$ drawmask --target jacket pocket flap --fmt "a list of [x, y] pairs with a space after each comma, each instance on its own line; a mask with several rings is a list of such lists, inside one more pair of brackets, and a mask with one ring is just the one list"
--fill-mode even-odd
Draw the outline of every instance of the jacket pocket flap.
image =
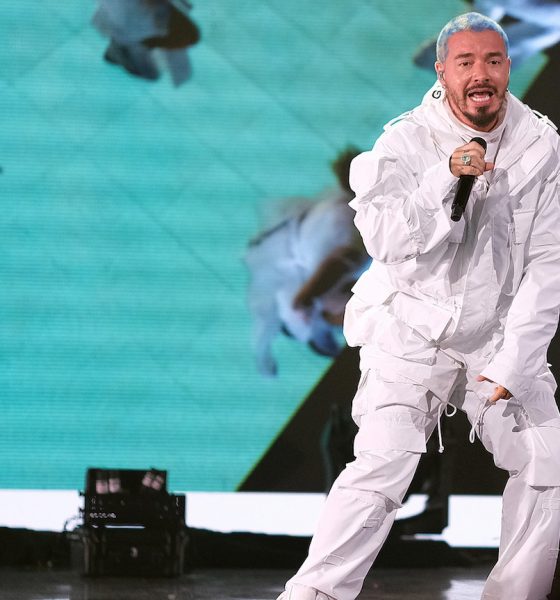
[[531, 228], [534, 214], [534, 210], [525, 210], [521, 211], [514, 211], [513, 215], [514, 225], [514, 244], [522, 244], [526, 242]]
[[452, 316], [451, 312], [437, 305], [431, 304], [402, 292], [398, 292], [390, 305], [389, 312], [416, 331], [424, 338], [429, 341], [437, 341], [443, 333], [449, 322]]
[[388, 302], [389, 299], [395, 294], [395, 290], [388, 287], [372, 279], [370, 271], [365, 271], [355, 284], [352, 289], [353, 294], [369, 305], [374, 306], [380, 306]]
[[531, 246], [539, 246], [552, 245], [557, 243], [556, 237], [551, 233], [542, 233], [544, 234], [535, 235], [531, 236]]

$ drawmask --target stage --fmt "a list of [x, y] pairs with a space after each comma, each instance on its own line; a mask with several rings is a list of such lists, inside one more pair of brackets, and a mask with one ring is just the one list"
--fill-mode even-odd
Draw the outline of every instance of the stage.
[[[76, 570], [26, 570], [11, 568], [1, 568], [0, 573], [3, 600], [10, 600], [275, 600], [292, 572], [287, 570], [217, 569], [197, 569], [177, 578], [136, 578], [114, 577], [84, 578]], [[491, 567], [472, 567], [419, 568], [411, 569], [383, 568], [373, 570], [366, 581], [360, 600], [479, 600], [484, 580]]]
[[[184, 566], [179, 576], [163, 577], [161, 554], [154, 547], [138, 544], [138, 540], [105, 547], [105, 560], [98, 565], [103, 575], [86, 576], [83, 539], [79, 528], [67, 533], [0, 528], [0, 583], [2, 600], [276, 600], [286, 582], [297, 569], [305, 557], [310, 537], [254, 534], [241, 532], [229, 534], [199, 529], [188, 529]], [[442, 541], [412, 539], [392, 534], [388, 539], [367, 579], [359, 600], [426, 600], [446, 600], [479, 599], [484, 581], [498, 556], [494, 548], [453, 548]]]

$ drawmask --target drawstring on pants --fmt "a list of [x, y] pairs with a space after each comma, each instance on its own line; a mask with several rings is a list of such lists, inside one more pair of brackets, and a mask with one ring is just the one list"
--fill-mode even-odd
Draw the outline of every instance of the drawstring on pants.
[[449, 413], [447, 409], [449, 405], [445, 405], [441, 404], [438, 409], [438, 413], [437, 426], [439, 446], [438, 451], [439, 453], [443, 453], [444, 449], [441, 427], [441, 422], [442, 414], [445, 414], [446, 417], [451, 417], [455, 415], [457, 411], [457, 407], [451, 405], [453, 410]]
[[481, 402], [472, 425], [469, 435], [469, 440], [471, 444], [474, 444], [476, 437], [476, 428], [482, 423], [484, 415], [486, 409], [492, 405], [487, 401], [483, 403]]
[[[441, 426], [441, 420], [442, 416], [451, 417], [455, 415], [457, 411], [457, 406], [451, 405], [453, 411], [448, 412], [448, 405], [441, 404], [438, 409], [437, 429], [439, 445], [438, 452], [443, 453], [444, 449]], [[475, 441], [476, 437], [476, 429], [482, 424], [484, 415], [487, 409], [492, 405], [487, 401], [480, 404], [471, 428], [469, 434], [469, 440], [472, 445]]]

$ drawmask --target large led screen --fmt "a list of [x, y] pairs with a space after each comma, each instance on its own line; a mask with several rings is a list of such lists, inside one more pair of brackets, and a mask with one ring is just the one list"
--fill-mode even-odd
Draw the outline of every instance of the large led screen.
[[[418, 104], [435, 79], [430, 65], [433, 36], [451, 16], [470, 10], [473, 3], [455, 1], [263, 0], [174, 2], [178, 40], [160, 40], [166, 35], [149, 31], [139, 51], [137, 34], [147, 20], [109, 14], [149, 3], [82, 0], [20, 0], [4, 5], [0, 17], [0, 162], [1, 232], [0, 255], [0, 489], [80, 489], [87, 467], [168, 469], [171, 489], [232, 492], [243, 488], [306, 401], [345, 352], [337, 318], [316, 324], [311, 308], [302, 323], [293, 322], [289, 301], [332, 245], [332, 235], [349, 235], [333, 222], [308, 227], [296, 248], [288, 236], [266, 246], [279, 232], [301, 225], [308, 211], [346, 193], [337, 172], [349, 153], [370, 148], [386, 122]], [[526, 46], [513, 71], [511, 90], [522, 98], [551, 62], [547, 50], [558, 41], [549, 40]], [[304, 275], [288, 277], [283, 270], [287, 261], [296, 262]], [[355, 263], [343, 293], [364, 264]], [[298, 449], [290, 448], [284, 459], [297, 463]], [[514, 15], [507, 22], [523, 23], [523, 15]]]

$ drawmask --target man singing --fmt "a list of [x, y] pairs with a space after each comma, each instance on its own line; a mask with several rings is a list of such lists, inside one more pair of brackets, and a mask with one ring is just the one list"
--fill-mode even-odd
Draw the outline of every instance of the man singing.
[[[560, 302], [560, 139], [550, 121], [537, 115], [507, 91], [510, 67], [507, 36], [497, 23], [474, 12], [452, 19], [438, 35], [436, 69], [438, 81], [419, 107], [391, 122], [372, 150], [355, 158], [349, 180], [357, 196], [349, 203], [356, 212], [355, 223], [374, 262], [356, 284], [345, 314], [345, 334], [349, 344], [361, 347], [361, 378], [353, 404], [353, 416], [360, 428], [355, 440], [355, 458], [334, 482], [305, 562], [280, 596], [281, 600], [353, 600], [359, 595], [365, 577], [385, 541], [428, 439], [436, 428], [441, 443], [440, 419], [445, 411], [463, 410], [497, 466], [510, 472], [504, 495], [499, 559], [488, 578], [481, 598], [488, 600], [545, 600], [551, 587], [560, 537], [560, 415], [554, 399], [555, 382], [547, 366], [546, 352], [557, 327]], [[470, 178], [474, 182], [469, 194], [463, 191]], [[460, 194], [467, 202], [456, 206]]]

